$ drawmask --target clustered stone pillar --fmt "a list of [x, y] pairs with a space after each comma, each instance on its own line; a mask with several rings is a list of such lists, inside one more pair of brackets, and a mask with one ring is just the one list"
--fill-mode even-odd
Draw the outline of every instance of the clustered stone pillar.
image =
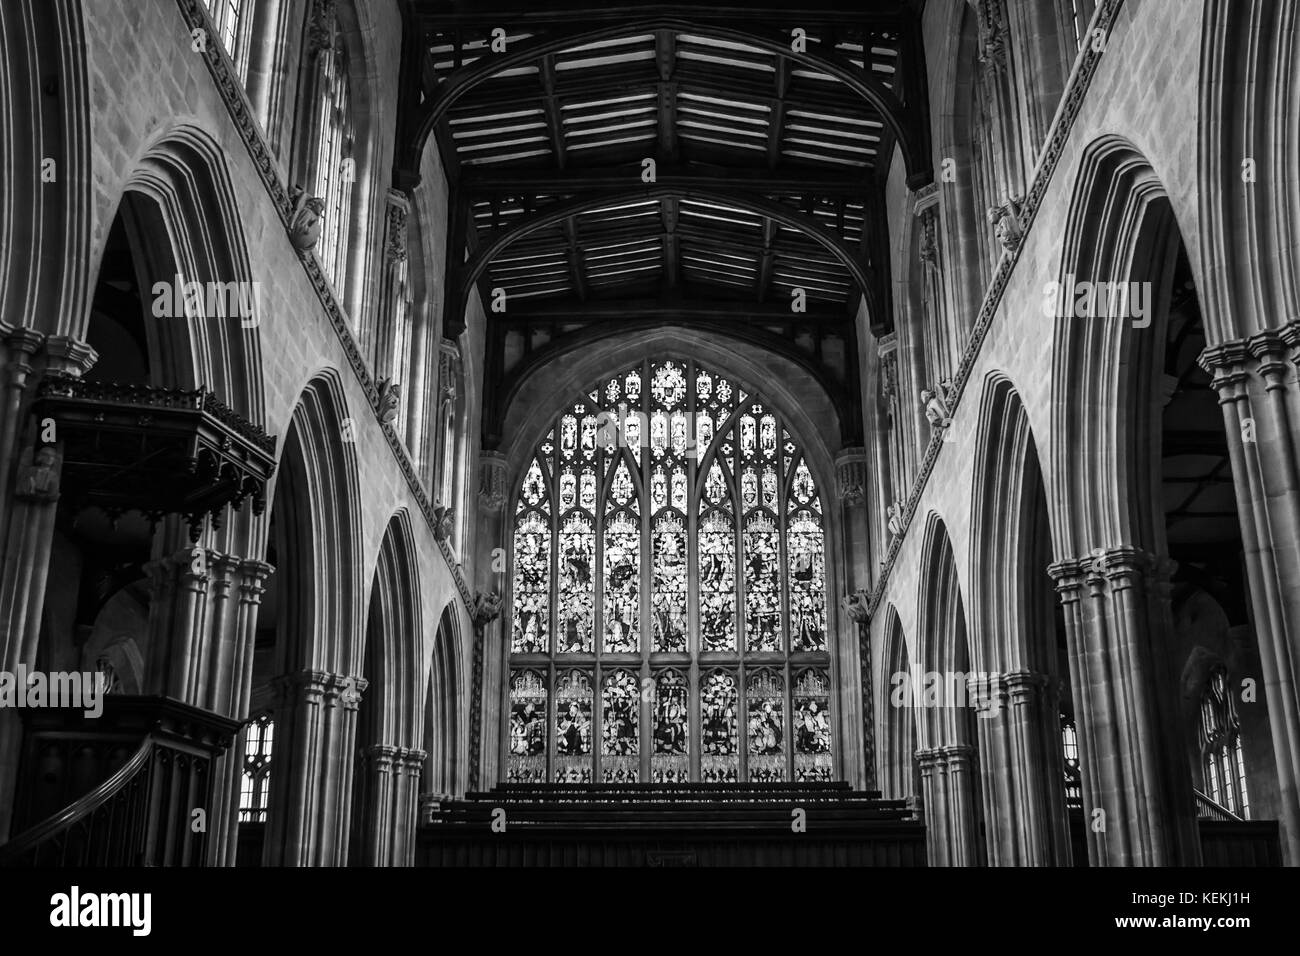
[[968, 681], [972, 702], [976, 711], [982, 772], [985, 776], [983, 805], [989, 861], [994, 866], [1069, 866], [1071, 861], [1068, 822], [1064, 801], [1064, 771], [1060, 743], [1059, 690], [1048, 676], [1026, 670], [981, 676]]
[[408, 866], [414, 862], [414, 837], [418, 820], [420, 777], [426, 755], [423, 750], [380, 744], [365, 748], [360, 754], [364, 784], [359, 805], [364, 816], [360, 832], [360, 864], [371, 867]]
[[[221, 676], [214, 684], [210, 707], [246, 722], [256, 715], [250, 714], [255, 640], [259, 611], [267, 581], [274, 570], [269, 564], [255, 560], [238, 560], [231, 558], [233, 584], [238, 593], [233, 622], [233, 652], [228, 660], [229, 675], [220, 666]], [[219, 765], [218, 785], [214, 789], [214, 805], [210, 817], [215, 823], [209, 844], [211, 865], [235, 866], [237, 857], [237, 833], [243, 761], [247, 731], [245, 727]], [[225, 659], [225, 649], [218, 651], [219, 658]], [[228, 639], [224, 636], [219, 639], [224, 645]]]
[[272, 774], [271, 817], [263, 861], [269, 865], [304, 866], [344, 866], [349, 829], [357, 707], [367, 683], [363, 678], [333, 674], [315, 670], [304, 670], [278, 678], [276, 685], [276, 771]]
[[927, 833], [928, 864], [932, 866], [974, 866], [980, 863], [979, 819], [974, 797], [978, 784], [974, 748], [967, 744], [949, 744], [941, 746], [917, 749], [916, 756], [921, 772], [924, 810]]
[[[0, 668], [13, 673], [20, 664], [35, 665], [59, 494], [63, 450], [54, 423], [31, 422], [32, 434], [26, 435], [25, 405], [42, 374], [82, 376], [98, 358], [88, 345], [64, 336], [47, 336], [28, 328], [17, 329], [0, 324], [6, 365], [3, 395], [0, 399], [0, 527], [0, 542], [5, 547], [0, 557]], [[17, 710], [0, 708], [0, 840], [8, 837], [22, 734]], [[15, 452], [21, 447], [13, 488], [8, 484]]]
[[1200, 861], [1200, 841], [1177, 708], [1176, 682], [1167, 645], [1171, 626], [1166, 585], [1171, 571], [1168, 561], [1135, 548], [1122, 546], [1096, 551], [1084, 558], [1057, 562], [1049, 568], [1064, 606], [1078, 727], [1084, 810], [1092, 865], [1197, 865]]
[[1300, 319], [1279, 328], [1208, 348], [1199, 363], [1212, 376], [1224, 417], [1260, 655], [1264, 694], [1269, 712], [1280, 793], [1280, 841], [1286, 864], [1300, 866], [1300, 588], [1295, 585], [1300, 579], [1300, 381], [1296, 378], [1300, 359]]

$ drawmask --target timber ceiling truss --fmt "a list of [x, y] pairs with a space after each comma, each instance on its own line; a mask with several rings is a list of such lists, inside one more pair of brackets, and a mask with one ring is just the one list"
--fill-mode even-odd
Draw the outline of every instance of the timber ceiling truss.
[[902, 154], [910, 187], [931, 181], [924, 62], [919, 32], [920, 0], [823, 0], [821, 7], [799, 10], [767, 0], [739, 8], [677, 6], [631, 2], [593, 9], [562, 0], [535, 9], [516, 0], [407, 0], [396, 182], [408, 191], [419, 182], [420, 159], [429, 136], [436, 137], [450, 189], [448, 249], [464, 251], [447, 257], [444, 331], [453, 338], [463, 331], [467, 298], [476, 287], [489, 313], [484, 443], [495, 447], [510, 397], [526, 375], [558, 355], [627, 330], [674, 324], [721, 332], [775, 350], [812, 372], [837, 403], [845, 440], [860, 441], [855, 316], [863, 301], [878, 333], [889, 330], [891, 311], [884, 181], [895, 148]]

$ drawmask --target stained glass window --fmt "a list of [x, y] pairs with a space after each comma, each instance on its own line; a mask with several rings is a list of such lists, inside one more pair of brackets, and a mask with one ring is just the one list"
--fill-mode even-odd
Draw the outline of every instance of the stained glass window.
[[1250, 819], [1249, 802], [1239, 719], [1225, 666], [1219, 665], [1211, 670], [1201, 700], [1201, 716], [1200, 739], [1205, 794], [1222, 807], [1244, 819]]
[[685, 359], [648, 360], [596, 384], [558, 412], [521, 473], [513, 513], [511, 585], [509, 728], [504, 734], [507, 780], [558, 783], [709, 782], [828, 780], [834, 776], [831, 677], [824, 514], [815, 470], [780, 413], [739, 382]]
[[270, 785], [271, 763], [274, 723], [270, 713], [263, 713], [249, 724], [246, 736], [241, 786], [239, 822], [262, 823], [266, 822]]

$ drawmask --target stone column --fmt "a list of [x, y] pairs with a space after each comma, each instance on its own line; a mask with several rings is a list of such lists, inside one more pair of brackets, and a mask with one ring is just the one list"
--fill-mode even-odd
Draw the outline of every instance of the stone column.
[[949, 822], [945, 771], [940, 751], [936, 748], [925, 748], [916, 750], [915, 755], [920, 771], [924, 819], [926, 827], [927, 861], [929, 866], [947, 866], [950, 862], [948, 830]]
[[954, 744], [939, 748], [941, 764], [945, 772], [947, 791], [950, 866], [975, 866], [984, 863], [980, 857], [978, 792], [979, 794], [978, 766], [975, 760], [975, 748], [967, 744]]
[[321, 811], [319, 819], [320, 845], [313, 865], [346, 866], [351, 825], [357, 714], [363, 693], [369, 683], [364, 679], [352, 675], [331, 675], [324, 692], [324, 758], [319, 777], [321, 793]]
[[419, 749], [406, 748], [401, 751], [397, 767], [398, 771], [394, 811], [394, 839], [390, 865], [410, 867], [414, 864], [418, 827], [420, 782], [427, 753]]
[[400, 749], [394, 746], [378, 744], [364, 748], [361, 752], [363, 781], [358, 810], [363, 815], [359, 829], [361, 845], [358, 849], [361, 865], [374, 867], [392, 865], [391, 852], [394, 838], [393, 813], [397, 783], [396, 778], [400, 761]]
[[[838, 630], [843, 639], [834, 640], [834, 632], [828, 627], [827, 636], [838, 677], [839, 689], [841, 776], [870, 790], [876, 787], [875, 749], [870, 659], [870, 640], [866, 617], [865, 592], [871, 585], [871, 545], [866, 504], [867, 474], [867, 453], [864, 447], [846, 447], [835, 458], [837, 492], [841, 516], [840, 584], [846, 597], [843, 602], [844, 613]], [[827, 623], [833, 622], [835, 613], [828, 600]], [[852, 693], [850, 681], [857, 681], [858, 693]], [[826, 581], [828, 593], [833, 594], [834, 582]]]
[[1170, 624], [1167, 597], [1162, 597], [1162, 583], [1169, 575], [1167, 561], [1126, 545], [1095, 551], [1086, 558], [1057, 562], [1049, 568], [1064, 606], [1078, 726], [1084, 800], [1092, 865], [1198, 865], [1200, 847], [1189, 771], [1178, 718], [1176, 680], [1167, 649]]
[[[255, 560], [242, 560], [233, 563], [233, 579], [238, 591], [238, 603], [235, 609], [232, 639], [233, 647], [229, 657], [220, 667], [221, 676], [216, 682], [212, 708], [247, 723], [250, 718], [254, 648], [259, 609], [267, 580], [274, 570], [269, 564]], [[212, 817], [215, 822], [210, 844], [210, 865], [232, 866], [236, 864], [238, 820], [246, 729], [241, 733], [220, 766], [221, 777], [215, 789], [216, 797]], [[219, 655], [224, 659], [226, 654], [223, 648]]]
[[984, 808], [989, 862], [996, 866], [1043, 866], [1070, 865], [1068, 822], [1064, 802], [1062, 754], [1059, 730], [1059, 703], [1047, 676], [1023, 670], [1004, 674], [985, 675], [969, 683], [976, 711], [984, 786]]
[[[499, 595], [495, 592], [487, 593], [481, 591], [476, 594], [473, 618], [474, 630], [470, 733], [470, 769], [468, 785], [471, 790], [482, 786], [482, 756], [485, 744], [484, 719], [485, 658], [487, 654], [488, 634], [499, 635], [501, 625], [493, 623], [499, 619], [501, 607]], [[502, 642], [492, 639], [491, 646], [499, 648]], [[489, 706], [490, 711], [498, 709]]]
[[[474, 657], [481, 679], [475, 692], [480, 696], [475, 708], [479, 714], [477, 731], [471, 731], [471, 748], [480, 755], [470, 763], [477, 769], [477, 776], [470, 779], [470, 786], [485, 786], [498, 778], [499, 740], [502, 716], [497, 689], [504, 686], [509, 648], [508, 619], [508, 614], [489, 624], [485, 635], [476, 627]], [[504, 557], [512, 530], [507, 520], [505, 507], [509, 497], [506, 457], [497, 451], [482, 450], [479, 459], [478, 517], [477, 529], [478, 547], [475, 565], [484, 594], [503, 598], [507, 593]], [[488, 700], [481, 699], [485, 693], [492, 693]]]
[[1206, 349], [1199, 362], [1212, 376], [1224, 417], [1261, 664], [1264, 697], [1268, 706], [1280, 792], [1280, 840], [1285, 863], [1300, 866], [1300, 588], [1295, 585], [1300, 579], [1300, 388], [1296, 369], [1300, 362], [1300, 322]]
[[29, 328], [4, 329], [3, 338], [5, 353], [4, 390], [0, 400], [0, 541], [5, 541], [10, 514], [9, 497], [13, 458], [22, 430], [21, 410], [29, 381], [34, 369], [34, 356], [45, 339], [41, 333]]

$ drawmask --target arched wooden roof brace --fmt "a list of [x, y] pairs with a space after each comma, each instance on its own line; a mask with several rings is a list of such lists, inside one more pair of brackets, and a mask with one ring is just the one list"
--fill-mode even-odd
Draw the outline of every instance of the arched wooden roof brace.
[[578, 214], [628, 202], [667, 199], [687, 199], [757, 214], [805, 234], [820, 244], [839, 260], [870, 303], [874, 301], [874, 283], [871, 271], [842, 240], [828, 232], [812, 218], [787, 205], [753, 196], [729, 191], [692, 189], [655, 183], [619, 193], [589, 196], [550, 205], [490, 239], [458, 270], [454, 268], [445, 303], [444, 328], [452, 337], [464, 330], [464, 316], [469, 290], [479, 279], [493, 260], [512, 244], [534, 232]]
[[[791, 43], [742, 30], [675, 17], [654, 17], [583, 32], [568, 30], [523, 41], [504, 53], [484, 56], [444, 81], [413, 117], [411, 138], [406, 147], [401, 165], [409, 177], [418, 169], [426, 142], [436, 126], [456, 101], [504, 70], [518, 68], [572, 48], [661, 31], [673, 31], [733, 43], [744, 44], [789, 59], [809, 69], [829, 75], [874, 106], [900, 146], [910, 184], [923, 185], [931, 176], [927, 127], [915, 121], [917, 109], [908, 110], [896, 94], [865, 71], [812, 51], [795, 52]], [[918, 69], [921, 64], [909, 64], [909, 68]]]

